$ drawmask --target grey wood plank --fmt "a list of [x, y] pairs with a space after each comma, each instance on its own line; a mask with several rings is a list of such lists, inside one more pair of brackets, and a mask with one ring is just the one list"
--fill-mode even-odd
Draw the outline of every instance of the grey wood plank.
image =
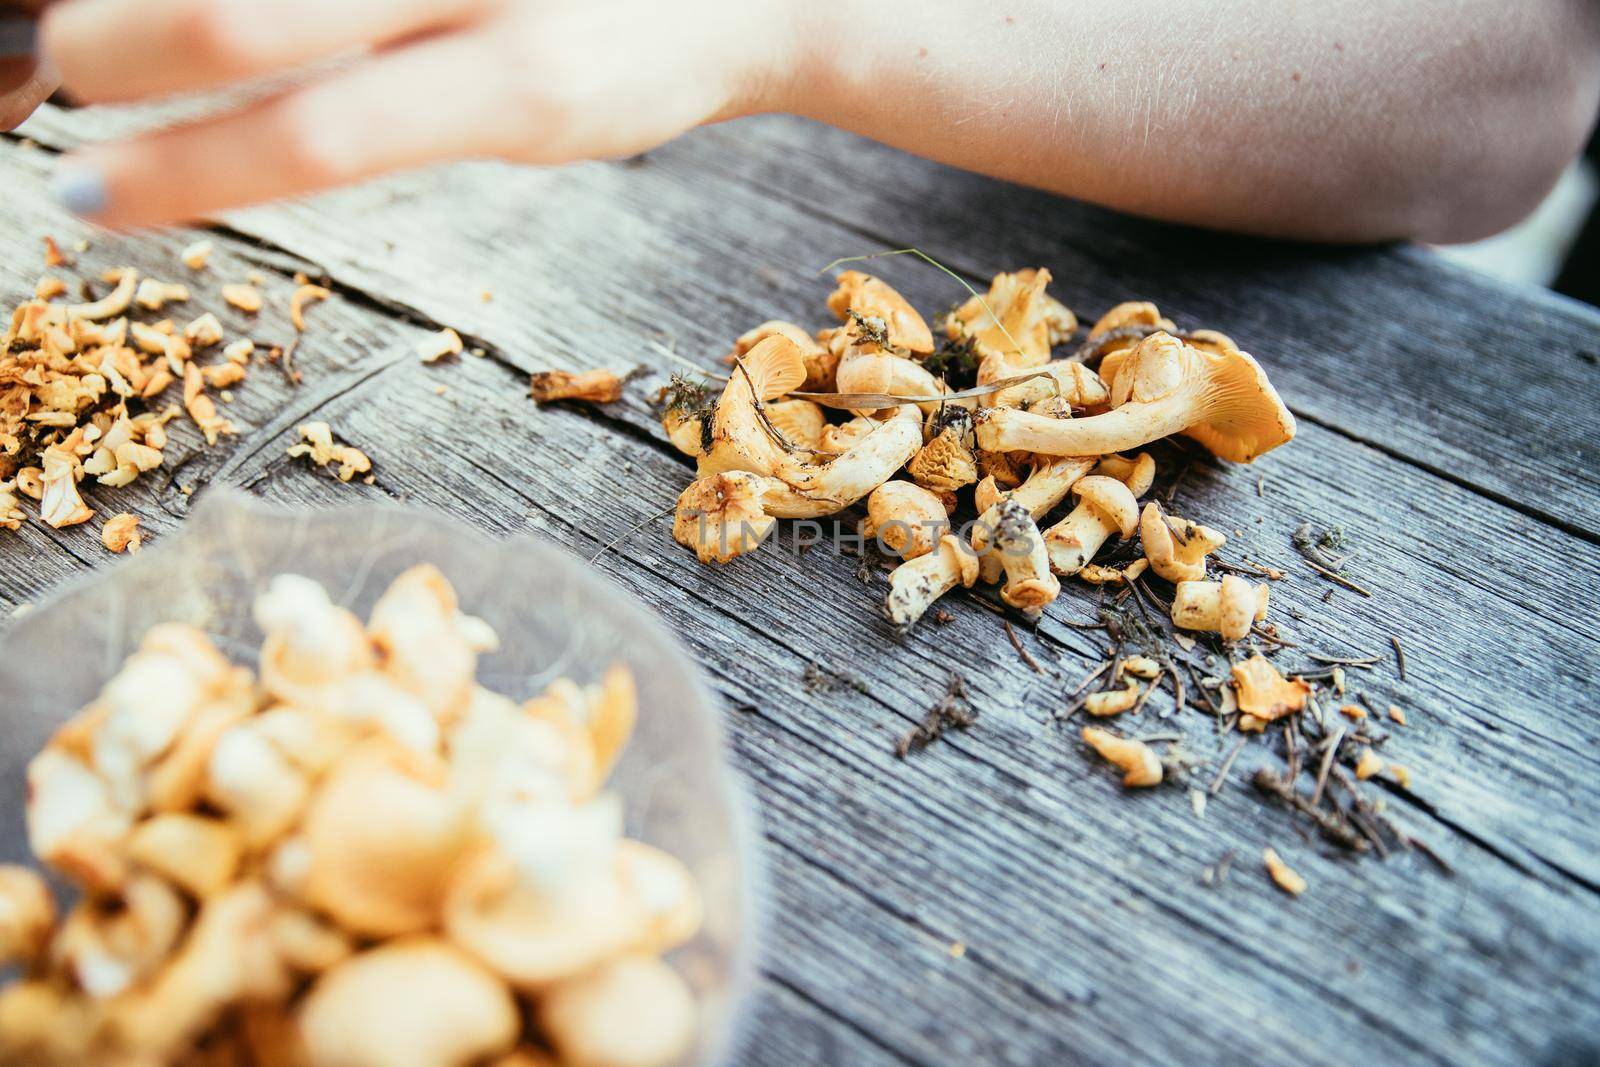
[[[505, 169], [403, 178], [284, 210], [230, 215], [236, 226], [276, 241], [292, 234], [299, 249], [372, 290], [382, 290], [442, 320], [449, 311], [470, 327], [503, 320], [503, 308], [467, 309], [480, 278], [493, 273], [571, 300], [578, 279], [541, 272], [526, 259], [548, 254], [541, 238], [553, 227], [634, 244], [633, 267], [692, 266], [670, 256], [673, 244], [651, 217], [627, 219], [609, 209], [621, 198], [694, 205], [702, 228], [721, 231], [730, 262], [773, 259], [766, 231], [728, 228], [741, 193], [754, 192], [786, 238], [793, 230], [772, 213], [776, 200], [834, 224], [839, 237], [818, 258], [799, 255], [777, 269], [815, 268], [838, 256], [918, 244], [979, 281], [998, 270], [1042, 264], [1054, 270], [1059, 296], [1091, 318], [1121, 299], [1152, 299], [1185, 322], [1223, 329], [1265, 360], [1296, 413], [1591, 539], [1600, 539], [1600, 312], [1541, 290], [1507, 288], [1415, 250], [1325, 249], [1247, 240], [1147, 223], [928, 163], [844, 132], [793, 119], [770, 117], [701, 130], [636, 162], [530, 173]], [[150, 109], [64, 111], [47, 107], [25, 130], [59, 145], [138, 128], [152, 116]], [[409, 210], [466, 185], [479, 189], [475, 211], [490, 233], [455, 213]], [[885, 267], [914, 296], [953, 302], [946, 279]], [[408, 252], [390, 233], [390, 222], [433, 232]], [[312, 226], [316, 218], [348, 224], [355, 217], [369, 224], [367, 241], [351, 241], [347, 226]], [[425, 270], [434, 255], [460, 260], [458, 272]], [[686, 287], [705, 274], [682, 269]]]
[[[1202, 518], [1255, 519], [1236, 540], [1270, 563], [1290, 561], [1284, 539], [1299, 517], [1354, 523], [1374, 601], [1336, 592], [1337, 612], [1319, 602], [1325, 587], [1301, 573], [1275, 594], [1305, 640], [1375, 651], [1398, 626], [1434, 639], [1428, 651], [1409, 637], [1414, 685], [1396, 690], [1374, 678], [1368, 691], [1405, 702], [1415, 724], [1394, 743], [1419, 772], [1418, 793], [1464, 833], [1391, 799], [1463, 872], [1443, 880], [1419, 856], [1355, 865], [1298, 840], [1285, 817], [1231, 786], [1197, 824], [1179, 793], [1130, 798], [1064, 734], [1040, 723], [1091, 658], [1091, 640], [1055, 621], [1025, 639], [1063, 678], [1027, 674], [987, 611], [953, 602], [956, 622], [896, 645], [849, 561], [815, 549], [796, 562], [773, 547], [726, 571], [700, 568], [655, 525], [602, 563], [681, 631], [736, 713], [730, 715], [735, 758], [758, 785], [778, 875], [770, 968], [778, 1009], [764, 1007], [746, 1062], [826, 1061], [823, 1040], [858, 1055], [939, 1064], [958, 1056], [997, 1062], [1283, 1061], [1337, 1062], [1354, 1027], [1377, 1060], [1526, 1062], [1555, 1034], [1590, 1020], [1596, 963], [1593, 849], [1593, 729], [1577, 706], [1549, 706], [1541, 695], [1564, 691], [1591, 705], [1595, 633], [1581, 606], [1600, 569], [1591, 547], [1314, 427], [1298, 445], [1268, 458], [1265, 502], [1255, 496], [1253, 473], [1200, 471], [1178, 500]], [[564, 408], [534, 409], [508, 366], [626, 360], [643, 325], [688, 336], [707, 354], [775, 302], [814, 318], [818, 284], [752, 269], [730, 278], [719, 230], [700, 231], [695, 213], [661, 204], [651, 238], [703, 270], [700, 290], [671, 274], [628, 284], [644, 253], [549, 243], [574, 277], [566, 293], [542, 275], [497, 291], [508, 324], [489, 324], [499, 356], [427, 369], [399, 357], [370, 377], [364, 354], [402, 353], [421, 332], [351, 300], [318, 310], [331, 361], [256, 423], [264, 428], [184, 469], [286, 501], [318, 503], [377, 491], [448, 510], [497, 532], [534, 527], [590, 552], [673, 497], [687, 467], [641, 437], [652, 425], [636, 401], [598, 420]], [[902, 765], [887, 750], [942, 685], [955, 649], [985, 712], [980, 727]], [[298, 410], [319, 411], [379, 462], [377, 487], [339, 486], [281, 456]], [[62, 225], [38, 200], [38, 172], [5, 153], [5, 181], [29, 200], [0, 240], [0, 259], [23, 285], [37, 230]], [[1266, 886], [1252, 858], [1272, 841], [1314, 880], [1311, 897], [1291, 904]], [[32, 550], [63, 576], [100, 552], [88, 530], [48, 538], [30, 529]], [[1197, 871], [1231, 847], [1242, 852], [1233, 879], [1216, 893], [1198, 886]], [[812, 692], [802, 675], [813, 659], [865, 683]], [[1505, 661], [1487, 661], [1472, 644], [1486, 616], [1506, 631]], [[110, 260], [156, 254], [148, 239], [99, 247]], [[1389, 529], [1388, 506], [1394, 498], [1419, 501], [1405, 529]], [[788, 234], [806, 257], [834, 235]], [[1205, 723], [1183, 722], [1199, 751], [1213, 752]], [[1083, 618], [1089, 599], [1076, 593], [1053, 616]], [[44, 586], [30, 578], [0, 595], [28, 600]], [[227, 254], [274, 259], [260, 249], [223, 242]], [[159, 535], [177, 519], [163, 510], [151, 517]], [[959, 962], [946, 949], [956, 938], [971, 946]], [[420, 235], [396, 233], [397, 252]], [[577, 195], [550, 210], [582, 208]]]

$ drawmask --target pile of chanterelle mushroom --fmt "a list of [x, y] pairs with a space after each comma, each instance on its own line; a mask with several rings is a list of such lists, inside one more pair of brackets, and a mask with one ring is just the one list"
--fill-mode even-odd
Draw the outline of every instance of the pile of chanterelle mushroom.
[[[827, 305], [843, 324], [812, 334], [789, 322], [768, 322], [737, 339], [730, 380], [715, 403], [699, 411], [681, 399], [666, 410], [663, 423], [676, 446], [699, 460], [698, 479], [679, 497], [673, 534], [704, 561], [724, 562], [757, 547], [779, 518], [815, 518], [868, 501], [862, 532], [903, 561], [891, 574], [885, 612], [897, 626], [909, 627], [956, 585], [998, 584], [1005, 603], [1035, 615], [1058, 596], [1062, 576], [1111, 583], [1147, 569], [1176, 584], [1171, 616], [1178, 626], [1237, 640], [1265, 615], [1268, 590], [1233, 575], [1208, 581], [1206, 559], [1225, 539], [1216, 531], [1137, 502], [1156, 476], [1153, 458], [1135, 449], [1170, 435], [1184, 434], [1226, 461], [1249, 462], [1293, 437], [1295, 422], [1255, 360], [1222, 334], [1209, 330], [1181, 333], [1150, 303], [1123, 303], [1102, 316], [1070, 358], [1053, 358], [1054, 349], [1076, 333], [1076, 317], [1046, 292], [1051, 275], [1041, 268], [997, 275], [986, 297], [974, 296], [938, 323], [946, 341], [937, 349], [933, 331], [902, 296], [881, 280], [853, 270], [841, 275]], [[1139, 535], [1146, 555], [1125, 570], [1093, 564], [1105, 544]], [[941, 373], [955, 355], [975, 362], [977, 389], [952, 391]], [[961, 527], [952, 522], [969, 503], [974, 520]], [[830, 422], [828, 407], [847, 409], [846, 421]]]
[[679, 1061], [695, 1040], [697, 1011], [687, 983], [659, 957], [697, 933], [702, 903], [689, 871], [666, 852], [622, 837], [620, 801], [601, 788], [636, 719], [633, 678], [617, 667], [592, 689], [563, 680], [521, 706], [475, 684], [477, 656], [497, 643], [489, 626], [460, 612], [453, 590], [435, 568], [421, 565], [397, 578], [364, 625], [309, 579], [280, 575], [254, 605], [264, 635], [258, 675], [230, 663], [198, 629], [157, 625], [92, 704], [58, 733], [29, 768], [28, 829], [39, 860], [82, 891], [82, 900], [59, 922], [45, 881], [28, 867], [0, 867], [0, 967], [19, 967], [23, 978], [0, 992], [0, 1063], [10, 1067], [553, 1067], [662, 1067]]

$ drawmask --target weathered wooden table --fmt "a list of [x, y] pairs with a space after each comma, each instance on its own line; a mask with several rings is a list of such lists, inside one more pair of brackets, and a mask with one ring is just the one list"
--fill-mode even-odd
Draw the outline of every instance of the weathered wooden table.
[[[1026, 667], [991, 610], [955, 597], [952, 622], [896, 637], [850, 559], [820, 545], [797, 557], [780, 543], [721, 570], [700, 566], [657, 519], [597, 563], [675, 626], [725, 701], [733, 758], [758, 796], [773, 877], [772, 922], [754, 1014], [739, 1064], [1150, 1063], [1535, 1063], [1600, 1034], [1600, 314], [1542, 292], [1505, 290], [1413, 250], [1341, 251], [1236, 240], [1133, 221], [945, 169], [800, 121], [771, 119], [702, 131], [641, 160], [547, 172], [481, 164], [415, 174], [301, 204], [238, 213], [214, 230], [213, 280], [263, 271], [275, 309], [248, 323], [206, 291], [197, 305], [260, 341], [289, 341], [283, 305], [297, 270], [331, 279], [336, 299], [318, 309], [296, 357], [301, 386], [258, 367], [229, 410], [241, 433], [209, 450], [180, 422], [165, 469], [100, 502], [138, 513], [158, 540], [210, 486], [231, 485], [295, 505], [384, 496], [447, 511], [492, 532], [539, 531], [587, 556], [668, 505], [691, 477], [644, 399], [683, 359], [713, 370], [733, 335], [770, 316], [824, 325], [822, 265], [839, 256], [916, 244], [981, 282], [998, 269], [1048, 265], [1060, 297], [1091, 317], [1122, 298], [1150, 298], [1184, 323], [1222, 328], [1261, 358], [1300, 419], [1300, 438], [1252, 468], [1199, 467], [1183, 482], [1174, 509], [1230, 529], [1233, 553], [1286, 568], [1273, 616], [1303, 649], [1385, 659], [1351, 681], [1379, 707], [1399, 702], [1410, 716], [1385, 751], [1414, 769], [1413, 791], [1387, 788], [1388, 810], [1455, 869], [1452, 877], [1420, 850], [1353, 862], [1249, 789], [1266, 742], [1249, 745], [1201, 819], [1179, 789], [1129, 794], [1051, 714], [1103, 648], [1103, 635], [1068, 625], [1092, 617], [1093, 594], [1071, 589], [1022, 642], [1045, 672]], [[94, 239], [80, 272], [127, 263], [168, 278], [192, 233], [110, 238], [62, 216], [45, 193], [52, 152], [136, 118], [49, 110], [0, 147], [0, 296], [11, 307], [41, 274], [40, 235]], [[94, 524], [58, 533], [33, 522], [0, 543], [0, 610], [38, 599], [61, 580], [108, 563]], [[526, 395], [529, 370], [643, 364], [651, 371], [617, 406], [536, 408]], [[297, 424], [315, 416], [375, 457], [376, 483], [343, 485], [284, 456]], [[892, 745], [942, 691], [952, 670], [964, 674], [982, 721], [902, 763]], [[1299, 523], [1346, 527], [1366, 598], [1307, 571], [1288, 540]], [[874, 266], [928, 311], [964, 296], [941, 274], [904, 257]], [[1179, 729], [1212, 765], [1228, 747], [1203, 715], [1164, 720], [1152, 701], [1148, 729]], [[446, 324], [488, 355], [423, 366], [412, 346]], [[1271, 888], [1258, 860], [1270, 843], [1311, 881], [1299, 900]], [[1200, 874], [1233, 852], [1227, 881], [1207, 886]], [[1404, 642], [1407, 678], [1389, 661], [1391, 636]]]

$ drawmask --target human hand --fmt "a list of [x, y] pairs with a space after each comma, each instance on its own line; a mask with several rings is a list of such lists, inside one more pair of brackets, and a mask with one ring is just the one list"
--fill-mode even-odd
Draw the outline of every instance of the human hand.
[[51, 5], [40, 28], [43, 55], [60, 70], [68, 94], [85, 103], [120, 102], [227, 85], [363, 49], [355, 64], [239, 111], [123, 142], [89, 147], [63, 160], [57, 191], [68, 207], [109, 225], [129, 227], [192, 219], [230, 207], [316, 191], [439, 160], [489, 156], [538, 165], [627, 156], [656, 146], [697, 125], [764, 109], [797, 62], [784, 0], [72, 0]]
[[55, 90], [55, 78], [33, 57], [35, 32], [32, 20], [23, 13], [38, 10], [39, 0], [19, 4], [0, 4], [0, 133], [13, 130], [29, 117], [36, 108]]

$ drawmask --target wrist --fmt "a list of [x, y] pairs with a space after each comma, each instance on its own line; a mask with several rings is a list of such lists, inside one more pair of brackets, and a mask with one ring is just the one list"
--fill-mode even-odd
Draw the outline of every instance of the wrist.
[[727, 104], [713, 121], [766, 113], [789, 113], [817, 117], [835, 79], [833, 57], [842, 0], [756, 0], [739, 5], [740, 16], [723, 24], [728, 46], [727, 70], [731, 72]]

